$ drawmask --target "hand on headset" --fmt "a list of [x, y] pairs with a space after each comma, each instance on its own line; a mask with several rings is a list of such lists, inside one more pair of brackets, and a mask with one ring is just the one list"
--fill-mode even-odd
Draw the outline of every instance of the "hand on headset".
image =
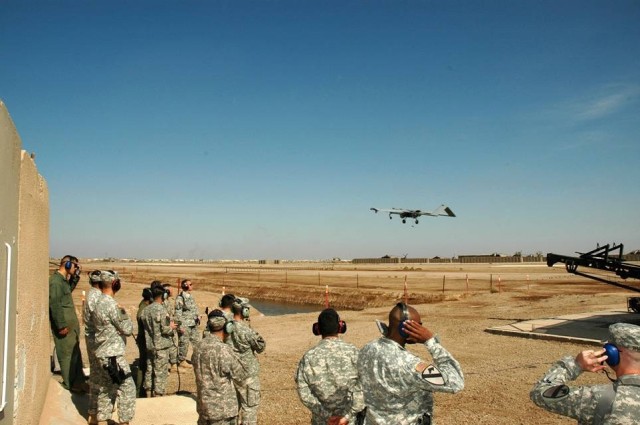
[[424, 343], [428, 340], [432, 338], [434, 335], [429, 329], [425, 327], [420, 323], [416, 321], [412, 320], [405, 320], [403, 327], [404, 331], [408, 336], [407, 341], [417, 343]]
[[582, 370], [592, 372], [597, 372], [606, 368], [606, 366], [602, 364], [608, 357], [605, 353], [605, 348], [595, 351], [591, 350], [587, 350], [583, 351], [577, 355], [575, 360], [582, 369]]

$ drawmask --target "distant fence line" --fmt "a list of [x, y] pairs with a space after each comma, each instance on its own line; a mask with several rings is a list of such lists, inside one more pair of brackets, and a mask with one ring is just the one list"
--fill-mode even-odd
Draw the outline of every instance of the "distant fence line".
[[358, 264], [393, 264], [416, 263], [430, 264], [447, 263], [510, 263], [533, 262], [546, 262], [546, 256], [469, 256], [460, 256], [456, 258], [369, 258], [353, 259], [351, 263]]

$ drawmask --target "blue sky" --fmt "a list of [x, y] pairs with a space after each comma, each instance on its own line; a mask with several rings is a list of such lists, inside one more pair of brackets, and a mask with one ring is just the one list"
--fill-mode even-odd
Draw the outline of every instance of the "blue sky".
[[[640, 249], [640, 2], [636, 1], [211, 1], [0, 1], [0, 93], [19, 132], [25, 150], [36, 153], [37, 168], [49, 183], [52, 257], [70, 252], [81, 257], [296, 259], [354, 258], [385, 255], [448, 256], [481, 253], [583, 252], [607, 242], [623, 242], [627, 250]], [[443, 203], [451, 206], [457, 218], [424, 218], [414, 227], [369, 211], [369, 207], [431, 209]]]

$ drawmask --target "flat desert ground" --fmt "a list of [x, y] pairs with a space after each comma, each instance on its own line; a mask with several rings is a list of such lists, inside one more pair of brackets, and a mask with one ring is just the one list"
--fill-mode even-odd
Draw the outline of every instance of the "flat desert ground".
[[[529, 319], [551, 318], [561, 315], [609, 310], [626, 311], [627, 300], [634, 292], [569, 274], [561, 267], [547, 267], [545, 263], [494, 264], [296, 264], [276, 265], [238, 264], [173, 264], [109, 262], [83, 262], [83, 270], [110, 269], [120, 271], [124, 287], [115, 298], [134, 318], [142, 289], [155, 279], [175, 285], [180, 278], [191, 278], [195, 284], [193, 294], [204, 316], [205, 307], [215, 307], [223, 291], [250, 298], [316, 303], [318, 312], [273, 316], [266, 316], [253, 311], [251, 326], [266, 339], [266, 351], [260, 354], [262, 397], [258, 420], [262, 424], [309, 424], [311, 415], [298, 399], [294, 377], [298, 361], [305, 352], [320, 340], [311, 333], [311, 326], [327, 299], [348, 324], [348, 331], [341, 338], [359, 347], [380, 336], [374, 321], [378, 319], [385, 321], [392, 306], [406, 295], [409, 302], [421, 313], [423, 323], [440, 336], [442, 343], [461, 364], [465, 375], [465, 389], [457, 394], [435, 393], [435, 418], [439, 425], [476, 424], [559, 424], [576, 422], [543, 411], [528, 400], [531, 387], [556, 360], [567, 354], [574, 355], [592, 345], [513, 337], [487, 333], [485, 329]], [[192, 370], [169, 376], [169, 393], [179, 390], [196, 392]], [[585, 373], [575, 384], [608, 383], [604, 375]], [[88, 289], [86, 274], [73, 294], [79, 310], [82, 302], [82, 291]], [[134, 338], [128, 338], [127, 355], [131, 364], [138, 357]], [[407, 348], [426, 361], [432, 361], [425, 347], [418, 345]], [[83, 358], [87, 367], [87, 358], [83, 348]]]

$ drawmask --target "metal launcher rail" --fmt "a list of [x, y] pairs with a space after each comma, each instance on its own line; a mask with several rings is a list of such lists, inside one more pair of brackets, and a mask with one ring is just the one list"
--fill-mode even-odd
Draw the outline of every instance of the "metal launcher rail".
[[[577, 270], [579, 266], [598, 269], [613, 273], [623, 279], [631, 278], [640, 279], [640, 266], [623, 262], [623, 244], [613, 244], [613, 247], [608, 244], [585, 253], [578, 253], [579, 257], [568, 256], [550, 253], [547, 254], [547, 264], [550, 268], [556, 263], [560, 262], [565, 264], [567, 272], [592, 279], [600, 282], [627, 289], [636, 292], [640, 292], [640, 287], [635, 287]], [[640, 313], [640, 297], [631, 297], [628, 302], [629, 311], [630, 310]]]

